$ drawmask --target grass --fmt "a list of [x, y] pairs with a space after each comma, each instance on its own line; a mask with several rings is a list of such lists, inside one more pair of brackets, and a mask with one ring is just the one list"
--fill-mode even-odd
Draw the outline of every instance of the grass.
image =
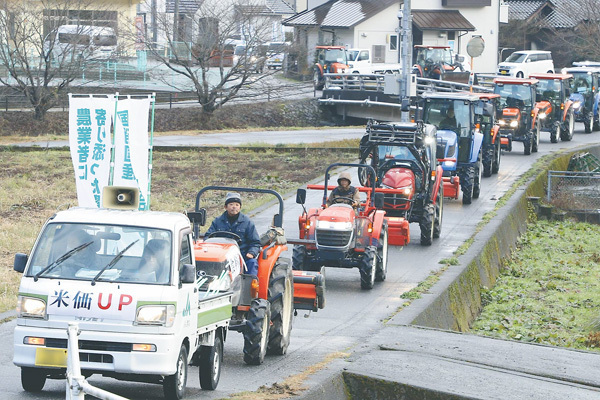
[[519, 247], [492, 289], [482, 292], [483, 310], [479, 317], [472, 325], [472, 332], [493, 337], [588, 350], [600, 350], [600, 279], [600, 251], [597, 246], [600, 241], [600, 226], [570, 221], [559, 222], [551, 221], [539, 221], [528, 226], [528, 230], [521, 238]]
[[[349, 162], [356, 159], [356, 149], [336, 150], [334, 157], [328, 148], [310, 149], [298, 148], [283, 152], [267, 149], [259, 151], [232, 148], [224, 149], [200, 148], [196, 150], [154, 152], [152, 184], [152, 210], [180, 212], [194, 208], [196, 194], [202, 187], [210, 185], [252, 187], [273, 189], [281, 193], [288, 193], [323, 174], [326, 166], [333, 161]], [[43, 224], [56, 210], [77, 204], [73, 169], [69, 152], [65, 150], [10, 151], [0, 150], [0, 216], [0, 312], [14, 308], [19, 283], [21, 275], [12, 270], [14, 254], [18, 252], [29, 253]], [[209, 210], [208, 221], [223, 211], [224, 192], [208, 192], [201, 204]], [[247, 211], [272, 199], [272, 196], [258, 196], [244, 195], [243, 211]]]

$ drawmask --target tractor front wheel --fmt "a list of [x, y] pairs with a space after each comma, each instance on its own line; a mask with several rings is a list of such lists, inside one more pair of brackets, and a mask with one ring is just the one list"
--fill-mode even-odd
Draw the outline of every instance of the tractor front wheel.
[[301, 271], [305, 269], [306, 253], [306, 247], [303, 245], [295, 245], [293, 249], [292, 264], [293, 271], [294, 270], [299, 270]]
[[475, 167], [467, 167], [462, 170], [460, 174], [460, 181], [462, 193], [463, 194], [462, 203], [467, 205], [471, 204], [473, 196], [473, 187], [475, 171]]
[[477, 163], [475, 167], [475, 176], [473, 190], [473, 195], [472, 193], [473, 198], [478, 198], [480, 194], [481, 190], [482, 175], [483, 169], [482, 162], [481, 157], [482, 159], [481, 152], [478, 157], [478, 159]]
[[483, 175], [485, 177], [490, 177], [492, 174], [493, 163], [494, 157], [495, 146], [494, 144], [490, 144], [482, 153], [482, 157]]
[[420, 223], [420, 229], [421, 233], [420, 244], [423, 246], [429, 246], [432, 244], [434, 228], [435, 216], [435, 208], [433, 204], [427, 204], [424, 208]]
[[439, 238], [441, 234], [442, 225], [443, 211], [443, 198], [444, 200], [443, 191], [443, 182], [439, 188], [436, 200], [435, 211], [435, 218], [433, 230], [433, 238]]
[[[496, 142], [494, 152], [494, 159], [492, 165], [492, 173], [496, 175], [499, 171], [500, 164], [501, 158], [501, 140], [499, 135], [496, 140]], [[538, 133], [538, 137], [539, 139], [539, 135]]]
[[556, 143], [558, 142], [558, 138], [560, 135], [561, 130], [561, 126], [560, 122], [556, 121], [553, 125], [551, 129], [550, 136], [551, 143]]
[[539, 147], [540, 131], [540, 125], [536, 123], [535, 126], [534, 130], [532, 130], [532, 138], [531, 151], [534, 153], [538, 152]]
[[280, 259], [273, 268], [269, 282], [268, 292], [271, 314], [271, 325], [267, 350], [267, 354], [281, 355], [285, 354], [289, 345], [292, 327], [294, 289], [293, 286], [293, 275], [292, 270], [289, 265], [289, 260]]
[[387, 266], [388, 244], [388, 228], [387, 224], [384, 224], [381, 231], [379, 243], [377, 251], [377, 261], [376, 268], [375, 281], [381, 282], [385, 280], [387, 275]]
[[317, 69], [314, 70], [313, 79], [314, 90], [319, 90], [323, 89], [324, 84], [322, 81], [322, 79], [320, 71]]
[[377, 248], [374, 246], [370, 246], [366, 248], [362, 257], [360, 260], [359, 267], [361, 279], [361, 289], [369, 290], [373, 288], [375, 280], [377, 265]]
[[566, 119], [562, 128], [561, 131], [560, 135], [561, 141], [571, 141], [573, 136], [574, 130], [574, 116], [572, 112], [569, 112], [566, 117]]
[[268, 301], [264, 299], [259, 298], [252, 300], [250, 308], [247, 313], [246, 324], [243, 334], [244, 336], [244, 360], [246, 364], [253, 365], [260, 365], [264, 360], [268, 345], [270, 325], [270, 306]]
[[600, 129], [600, 115], [594, 115], [593, 120], [592, 131], [599, 131]]
[[584, 129], [585, 133], [590, 133], [592, 132], [592, 128], [594, 121], [594, 116], [593, 112], [589, 111], [591, 112], [586, 113], [584, 117]]

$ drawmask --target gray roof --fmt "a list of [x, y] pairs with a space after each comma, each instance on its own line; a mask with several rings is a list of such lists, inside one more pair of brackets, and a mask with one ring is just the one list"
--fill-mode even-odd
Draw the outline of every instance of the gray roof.
[[456, 31], [475, 31], [475, 27], [457, 10], [416, 10], [412, 9], [413, 24], [422, 30], [433, 30]]
[[354, 26], [380, 12], [392, 5], [400, 3], [396, 0], [331, 0], [312, 9], [304, 11], [285, 20], [283, 25], [294, 26], [316, 26], [338, 28], [348, 28]]
[[[295, 14], [294, 8], [285, 0], [265, 0], [264, 4], [250, 5], [241, 7], [247, 7], [245, 11], [255, 14], [278, 14], [291, 15]], [[179, 0], [179, 13], [194, 14], [198, 9], [204, 0]], [[174, 13], [175, 9], [175, 0], [166, 0], [166, 13]]]
[[542, 18], [542, 23], [550, 28], [573, 28], [580, 22], [587, 18], [584, 9], [585, 0], [505, 0], [509, 7], [509, 20], [526, 20], [535, 15]]
[[266, 0], [266, 4], [267, 6], [273, 13], [278, 14], [287, 14], [292, 15], [296, 13], [292, 5], [290, 5], [287, 1], [283, 0]]
[[[203, 0], [179, 0], [179, 7], [178, 12], [184, 14], [194, 14], [202, 4]], [[166, 0], [166, 13], [175, 13], [175, 0]]]

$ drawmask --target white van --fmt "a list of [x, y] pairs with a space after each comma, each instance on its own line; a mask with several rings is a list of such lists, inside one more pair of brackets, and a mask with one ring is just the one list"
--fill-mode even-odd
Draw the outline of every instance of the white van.
[[500, 63], [498, 66], [497, 74], [501, 76], [510, 76], [520, 78], [528, 78], [530, 74], [537, 73], [554, 73], [554, 66], [551, 53], [550, 51], [527, 50], [513, 52], [505, 61]]
[[117, 38], [114, 29], [110, 27], [102, 27], [83, 25], [61, 25], [53, 34], [49, 36], [45, 44], [49, 50], [52, 44], [52, 55], [57, 59], [68, 58], [72, 55], [76, 58], [105, 60], [115, 58], [117, 50]]

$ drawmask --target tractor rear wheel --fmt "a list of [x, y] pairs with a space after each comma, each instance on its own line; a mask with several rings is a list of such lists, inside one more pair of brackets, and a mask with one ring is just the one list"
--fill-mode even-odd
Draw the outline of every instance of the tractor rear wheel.
[[258, 298], [252, 300], [250, 307], [247, 313], [246, 324], [243, 334], [244, 336], [244, 363], [251, 365], [260, 365], [264, 360], [268, 345], [270, 325], [270, 306], [268, 301], [264, 299]]
[[387, 275], [387, 266], [388, 244], [388, 226], [386, 222], [382, 227], [379, 243], [377, 251], [377, 263], [376, 268], [375, 281], [381, 282], [385, 280]]
[[441, 234], [443, 214], [443, 198], [444, 200], [443, 191], [443, 182], [439, 188], [436, 200], [435, 211], [435, 218], [433, 230], [433, 238], [439, 238]]
[[301, 271], [305, 269], [306, 251], [306, 247], [303, 245], [295, 245], [293, 249], [292, 264], [293, 271], [294, 270], [299, 270]]
[[560, 135], [561, 129], [560, 122], [556, 121], [553, 125], [551, 129], [550, 135], [551, 143], [556, 143], [558, 142], [558, 138]]
[[561, 129], [561, 131], [560, 135], [561, 141], [571, 141], [573, 136], [574, 130], [574, 116], [572, 112], [569, 112], [566, 117], [566, 119], [564, 123], [564, 129]]
[[540, 125], [536, 123], [535, 126], [534, 130], [532, 130], [532, 136], [533, 134], [531, 145], [531, 151], [534, 153], [538, 152], [539, 146], [540, 133], [541, 133], [540, 129]]
[[361, 289], [369, 290], [373, 288], [375, 280], [377, 265], [377, 248], [374, 246], [370, 246], [366, 248], [362, 257], [360, 260], [359, 267], [361, 279]]
[[293, 273], [289, 265], [289, 260], [285, 259], [279, 259], [272, 271], [269, 282], [268, 293], [268, 299], [270, 304], [271, 316], [271, 326], [269, 334], [269, 341], [267, 349], [267, 354], [281, 355], [285, 354], [289, 345], [292, 327], [292, 321], [294, 305]]
[[223, 339], [220, 332], [218, 330], [215, 336], [215, 341], [213, 346], [201, 346], [200, 350], [199, 365], [199, 379], [201, 388], [205, 390], [216, 390], [220, 377], [221, 369], [223, 358]]
[[435, 209], [434, 205], [430, 203], [425, 206], [423, 210], [423, 215], [421, 216], [420, 227], [421, 234], [420, 243], [423, 246], [429, 246], [432, 244], [434, 228], [435, 216]]
[[481, 153], [480, 152], [477, 163], [475, 167], [475, 174], [474, 178], [473, 195], [472, 193], [473, 198], [478, 198], [480, 194], [481, 190], [482, 175], [483, 169], [481, 157]]
[[463, 196], [462, 201], [463, 204], [471, 204], [473, 195], [473, 186], [475, 170], [474, 167], [467, 167], [462, 170], [459, 176], [460, 178], [460, 183]]
[[592, 128], [594, 121], [593, 122], [594, 116], [593, 112], [589, 111], [591, 112], [589, 112], [585, 114], [583, 124], [584, 122], [584, 129], [585, 133], [590, 133], [592, 132]]
[[[498, 136], [496, 140], [496, 142], [494, 152], [494, 157], [492, 165], [492, 173], [496, 175], [499, 171], [501, 156], [501, 143], [500, 136]], [[539, 139], [539, 135], [538, 133], [538, 137]]]

